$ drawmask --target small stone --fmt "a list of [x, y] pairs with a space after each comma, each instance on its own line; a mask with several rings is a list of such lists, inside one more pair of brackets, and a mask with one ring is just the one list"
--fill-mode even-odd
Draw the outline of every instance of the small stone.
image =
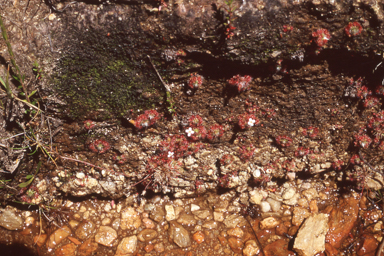
[[89, 256], [98, 249], [98, 244], [94, 242], [93, 243], [91, 238], [81, 244], [78, 250], [78, 256]]
[[105, 246], [112, 246], [112, 242], [117, 238], [117, 232], [112, 228], [108, 226], [100, 226], [100, 227], [95, 236], [95, 240], [96, 242]]
[[156, 231], [152, 229], [143, 229], [138, 235], [138, 240], [142, 242], [147, 242], [152, 240], [157, 237], [158, 234], [157, 231]]
[[69, 225], [72, 229], [76, 229], [76, 228], [79, 224], [80, 222], [75, 220], [71, 220], [69, 221]]
[[52, 21], [56, 19], [56, 14], [55, 13], [51, 13], [48, 17], [49, 21]]
[[199, 210], [201, 208], [197, 205], [193, 204], [191, 204], [191, 210], [192, 212], [195, 211]]
[[309, 211], [307, 209], [300, 207], [295, 207], [293, 211], [292, 224], [296, 226], [300, 226], [304, 220], [306, 218], [310, 215]]
[[34, 224], [35, 220], [35, 218], [33, 217], [27, 217], [24, 222], [25, 226], [29, 226]]
[[35, 236], [34, 239], [34, 243], [37, 244], [38, 247], [42, 247], [40, 246], [44, 245], [45, 242], [47, 238], [47, 234], [39, 234]]
[[1, 213], [0, 211], [0, 226], [1, 226], [9, 230], [17, 230], [22, 229], [23, 225], [23, 220], [20, 216], [16, 215], [16, 213], [14, 209], [10, 207], [6, 207]]
[[254, 190], [249, 192], [250, 200], [249, 198], [250, 203], [258, 205], [260, 204], [265, 195], [260, 191], [256, 190]]
[[126, 209], [122, 210], [121, 215], [121, 224], [120, 226], [122, 230], [133, 230], [139, 228], [141, 224], [141, 219], [138, 212], [132, 207], [127, 207]]
[[222, 212], [215, 212], [217, 211], [213, 212], [213, 216], [215, 221], [222, 222], [224, 219], [224, 213]]
[[309, 205], [311, 213], [318, 213], [318, 211], [317, 200], [312, 200]]
[[298, 201], [298, 206], [305, 208], [307, 208], [309, 206], [308, 203], [307, 199], [304, 198], [300, 198]]
[[272, 198], [267, 198], [266, 200], [270, 205], [272, 209], [273, 212], [279, 212], [281, 207], [281, 202], [276, 200]]
[[134, 234], [133, 236], [127, 237], [122, 240], [118, 246], [116, 252], [115, 256], [125, 256], [129, 254], [133, 254], [136, 250], [137, 244], [137, 238]]
[[167, 221], [171, 221], [175, 219], [176, 217], [174, 207], [171, 205], [165, 205], [166, 216], [165, 217]]
[[208, 229], [216, 229], [218, 225], [217, 222], [212, 220], [213, 221], [208, 221], [203, 224], [202, 227]]
[[154, 248], [154, 245], [150, 244], [149, 244], [145, 246], [144, 249], [147, 253], [151, 252]]
[[163, 207], [160, 206], [156, 206], [152, 211], [150, 215], [150, 218], [155, 221], [157, 222], [161, 222], [164, 218], [165, 214], [165, 212], [163, 208]]
[[196, 216], [201, 219], [205, 219], [210, 215], [210, 211], [208, 210], [195, 210], [197, 211], [192, 211], [192, 213]]
[[312, 188], [302, 191], [302, 195], [307, 198], [308, 202], [312, 201], [311, 200], [316, 198], [319, 197], [319, 196], [315, 188]]
[[237, 225], [242, 226], [247, 224], [247, 222], [244, 218], [243, 216], [240, 216], [236, 214], [232, 214], [232, 215], [227, 216], [223, 223], [224, 223], [227, 228], [235, 228]]
[[196, 244], [202, 244], [200, 243], [204, 242], [205, 236], [203, 232], [201, 231], [199, 231], [195, 233], [192, 238], [194, 238], [192, 239], [198, 243]]
[[182, 213], [178, 219], [177, 218], [177, 222], [183, 225], [186, 225], [191, 226], [196, 225], [197, 221], [194, 216], [190, 214]]
[[269, 212], [271, 209], [271, 207], [269, 203], [265, 201], [264, 201], [260, 203], [261, 211], [265, 213], [265, 212]]
[[164, 244], [162, 243], [158, 243], [154, 245], [154, 248], [156, 252], [161, 253], [165, 251]]
[[109, 218], [104, 218], [101, 223], [103, 226], [106, 226], [111, 224], [111, 219]]
[[297, 251], [299, 255], [308, 256], [316, 255], [316, 254], [325, 250], [325, 236], [328, 231], [328, 214], [315, 214], [307, 218], [299, 230], [296, 238], [295, 239], [293, 249]]
[[280, 220], [279, 220], [274, 217], [268, 217], [264, 219], [260, 222], [260, 228], [263, 229], [271, 229], [276, 227], [280, 224]]
[[228, 243], [231, 249], [236, 253], [241, 253], [243, 248], [244, 243], [243, 242], [243, 241], [239, 239], [234, 237], [230, 237], [228, 240]]
[[55, 231], [55, 232], [51, 234], [46, 244], [47, 248], [53, 249], [54, 248], [59, 244], [72, 233], [69, 227], [67, 226], [63, 226]]
[[84, 240], [88, 238], [93, 232], [95, 228], [95, 224], [91, 221], [82, 221], [79, 225], [75, 232], [76, 235], [79, 239]]
[[248, 240], [245, 244], [243, 251], [243, 255], [246, 256], [255, 256], [259, 254], [260, 250], [260, 249], [257, 244], [255, 240]]
[[70, 243], [65, 245], [64, 245], [59, 248], [55, 250], [55, 256], [72, 256], [76, 254], [76, 245], [72, 243]]
[[284, 200], [288, 200], [292, 198], [295, 194], [296, 192], [294, 188], [290, 187], [288, 188], [283, 192], [282, 197]]
[[239, 238], [242, 238], [244, 234], [243, 230], [242, 229], [237, 227], [238, 228], [233, 228], [228, 230], [227, 233], [230, 237], [231, 236]]
[[154, 229], [156, 226], [154, 222], [150, 219], [148, 218], [143, 218], [142, 221], [145, 227], [149, 229]]
[[295, 193], [293, 197], [289, 199], [283, 201], [284, 204], [293, 206], [297, 204], [300, 197], [300, 194], [299, 193]]
[[170, 224], [169, 235], [170, 239], [172, 239], [176, 245], [177, 245], [180, 247], [187, 247], [191, 245], [190, 237], [189, 232], [176, 222], [172, 221]]

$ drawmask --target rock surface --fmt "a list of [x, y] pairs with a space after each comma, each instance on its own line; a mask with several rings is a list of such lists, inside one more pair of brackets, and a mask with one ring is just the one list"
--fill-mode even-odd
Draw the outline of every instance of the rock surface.
[[325, 249], [325, 236], [327, 233], [329, 228], [328, 225], [328, 215], [320, 213], [321, 214], [315, 214], [309, 217], [305, 220], [303, 224], [300, 228], [294, 242], [293, 249], [301, 256], [311, 256], [324, 251]]

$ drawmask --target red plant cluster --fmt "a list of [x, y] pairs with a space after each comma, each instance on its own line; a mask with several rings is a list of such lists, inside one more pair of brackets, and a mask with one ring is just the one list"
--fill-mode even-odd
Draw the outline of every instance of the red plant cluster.
[[359, 156], [359, 155], [356, 154], [352, 156], [350, 160], [350, 163], [356, 165], [362, 164], [363, 163]]
[[282, 147], [289, 147], [292, 143], [292, 139], [289, 137], [285, 135], [280, 135], [275, 138], [276, 139], [276, 143]]
[[354, 145], [356, 146], [359, 145], [363, 148], [367, 149], [370, 145], [372, 142], [372, 140], [368, 135], [359, 133], [359, 134], [354, 135], [355, 139]]
[[93, 152], [97, 153], [102, 154], [109, 150], [111, 148], [110, 144], [106, 141], [102, 139], [98, 139], [94, 141], [89, 145], [89, 149]]
[[255, 150], [255, 148], [252, 144], [248, 144], [250, 145], [240, 147], [239, 150], [239, 157], [243, 162], [247, 162], [251, 159], [254, 154]]
[[227, 81], [229, 85], [238, 87], [237, 88], [239, 93], [250, 89], [250, 84], [252, 80], [252, 77], [248, 75], [243, 76], [237, 75], [236, 75]]
[[302, 132], [304, 136], [307, 136], [311, 138], [316, 138], [319, 133], [319, 131], [318, 127], [315, 127], [311, 126], [307, 128], [304, 128]]
[[340, 170], [341, 170], [344, 163], [342, 160], [336, 160], [336, 161], [332, 163], [333, 170], [334, 169], [339, 171]]
[[307, 155], [311, 153], [311, 150], [307, 148], [303, 147], [298, 147], [296, 151], [295, 152], [295, 156], [297, 157], [301, 157]]
[[157, 122], [160, 119], [161, 115], [155, 110], [146, 110], [144, 113], [144, 114], [139, 115], [134, 121], [132, 120], [129, 122], [133, 123], [136, 128], [139, 129], [147, 128], [151, 126]]
[[292, 160], [285, 160], [282, 164], [282, 168], [289, 172], [293, 172], [295, 170], [296, 166], [295, 162], [292, 158]]
[[380, 101], [379, 98], [378, 98], [374, 96], [368, 96], [364, 101], [363, 106], [367, 108], [372, 108], [377, 105], [378, 105]]
[[283, 25], [283, 32], [285, 33], [293, 31], [293, 26], [291, 25]]
[[93, 121], [89, 120], [85, 120], [84, 123], [84, 128], [88, 130], [92, 129], [95, 125], [95, 123]]
[[124, 155], [117, 155], [113, 156], [113, 160], [116, 161], [117, 161], [118, 164], [122, 164], [126, 163], [128, 159], [126, 155], [122, 154]]
[[230, 165], [234, 160], [235, 159], [233, 155], [229, 154], [224, 154], [220, 159], [220, 163], [221, 165], [226, 166]]
[[384, 86], [383, 85], [379, 85], [379, 87], [378, 85], [375, 92], [380, 95], [384, 96]]
[[188, 122], [189, 120], [189, 126], [194, 127], [202, 126], [203, 122], [203, 120], [201, 116], [199, 115], [193, 115], [189, 118]]
[[192, 129], [193, 133], [191, 133], [188, 137], [192, 139], [193, 141], [204, 140], [206, 138], [207, 134], [206, 128], [203, 126], [199, 126], [197, 127], [193, 127]]
[[224, 130], [223, 126], [222, 126], [218, 124], [215, 124], [211, 126], [208, 131], [207, 138], [210, 142], [215, 141], [221, 138], [224, 134]]
[[356, 36], [360, 34], [362, 30], [362, 25], [361, 27], [360, 23], [355, 21], [356, 22], [350, 22], [345, 28], [345, 32], [348, 36], [349, 37]]
[[192, 155], [193, 153], [197, 153], [199, 149], [203, 148], [205, 146], [201, 143], [195, 143], [188, 141], [186, 137], [183, 135], [173, 135], [171, 136], [166, 136], [166, 137], [160, 144], [160, 148], [161, 154], [164, 158], [168, 158], [169, 152], [172, 152], [172, 157], [175, 159], [181, 158], [185, 156]]
[[328, 30], [323, 28], [317, 30], [312, 33], [312, 37], [313, 37], [317, 46], [321, 48], [322, 47], [327, 44], [328, 41], [330, 40], [331, 36]]
[[194, 73], [192, 74], [191, 75], [191, 76], [189, 80], [188, 85], [191, 89], [196, 89], [200, 87], [202, 85], [203, 81], [203, 77], [197, 74], [198, 73]]
[[[361, 86], [357, 88], [357, 96], [362, 99], [368, 97], [366, 96], [372, 95], [372, 92], [369, 90], [368, 89], [366, 86]], [[360, 77], [359, 79], [361, 79]]]
[[256, 116], [252, 114], [244, 113], [245, 114], [241, 114], [238, 118], [238, 124], [240, 128], [244, 130], [244, 129], [248, 129], [259, 124], [260, 122], [260, 121]]

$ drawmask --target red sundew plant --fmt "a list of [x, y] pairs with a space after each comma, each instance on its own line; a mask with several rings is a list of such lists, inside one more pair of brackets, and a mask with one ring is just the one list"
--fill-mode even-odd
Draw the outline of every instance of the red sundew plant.
[[366, 86], [360, 86], [362, 87], [358, 87], [357, 90], [357, 96], [362, 99], [368, 97], [366, 96], [372, 95], [372, 92], [369, 90], [368, 89]]
[[350, 22], [345, 28], [345, 32], [348, 36], [349, 37], [356, 36], [360, 34], [362, 30], [362, 25], [361, 27], [360, 23], [355, 21], [356, 22]]
[[305, 136], [309, 136], [311, 138], [316, 138], [319, 133], [319, 131], [318, 127], [315, 127], [311, 126], [306, 129], [303, 129], [303, 135]]
[[383, 95], [384, 97], [384, 86], [383, 85], [379, 85], [379, 87], [378, 85], [375, 92], [380, 95]]
[[297, 157], [301, 157], [307, 155], [311, 153], [310, 149], [303, 147], [298, 147], [296, 151], [295, 152], [295, 156]]
[[203, 122], [203, 120], [201, 116], [199, 115], [193, 115], [189, 118], [188, 122], [189, 120], [189, 126], [194, 127], [202, 126]]
[[378, 147], [379, 150], [384, 151], [384, 141], [381, 141], [381, 142]]
[[294, 172], [296, 167], [295, 161], [293, 159], [291, 160], [285, 160], [282, 164], [282, 168], [289, 172]]
[[372, 140], [368, 135], [364, 134], [357, 134], [354, 136], [355, 138], [354, 144], [355, 146], [359, 145], [363, 148], [367, 149], [370, 145], [372, 142]]
[[254, 126], [259, 124], [260, 122], [260, 120], [252, 114], [244, 113], [245, 114], [241, 114], [238, 118], [238, 124], [240, 128], [244, 130], [244, 129], [248, 129]]
[[293, 31], [293, 26], [291, 25], [283, 25], [283, 32], [285, 33]]
[[362, 164], [363, 163], [359, 156], [359, 155], [356, 154], [352, 156], [350, 160], [350, 163], [356, 165]]
[[368, 96], [364, 101], [363, 106], [364, 104], [364, 107], [368, 108], [372, 108], [378, 104], [379, 104], [379, 98], [372, 96]]
[[118, 164], [122, 164], [126, 163], [128, 159], [126, 155], [122, 154], [124, 155], [117, 155], [113, 156], [113, 160], [118, 162], [116, 163]]
[[312, 33], [312, 36], [315, 40], [315, 44], [316, 42], [317, 46], [321, 48], [322, 47], [330, 40], [331, 36], [328, 30], [323, 28], [317, 30]]
[[176, 55], [181, 56], [186, 56], [186, 52], [184, 50], [180, 49], [179, 49], [176, 54]]
[[333, 170], [334, 169], [339, 171], [340, 170], [341, 170], [344, 163], [342, 160], [338, 160], [332, 163]]
[[188, 85], [191, 89], [196, 89], [200, 87], [202, 85], [203, 81], [203, 77], [197, 74], [198, 73], [194, 73], [192, 74], [191, 75], [191, 76], [189, 80]]
[[221, 138], [224, 134], [224, 130], [223, 126], [222, 126], [218, 124], [215, 124], [211, 126], [208, 131], [207, 138], [210, 141], [215, 141]]
[[284, 135], [280, 135], [275, 138], [276, 142], [276, 143], [282, 147], [289, 147], [292, 143], [292, 139], [289, 137]]
[[84, 123], [84, 128], [88, 130], [92, 129], [95, 125], [95, 123], [93, 121], [89, 120], [85, 120]]
[[250, 84], [252, 80], [252, 77], [248, 75], [243, 76], [237, 75], [236, 75], [231, 78], [232, 79], [227, 80], [228, 84], [232, 86], [236, 86], [238, 90], [239, 93], [250, 89]]
[[147, 128], [151, 126], [157, 122], [160, 119], [161, 115], [155, 110], [146, 110], [144, 113], [144, 114], [139, 115], [134, 121], [132, 120], [129, 122], [133, 123], [136, 128], [139, 129]]
[[235, 159], [235, 157], [233, 155], [229, 154], [224, 154], [220, 159], [220, 163], [221, 165], [226, 166], [230, 165]]
[[263, 111], [263, 115], [267, 117], [268, 118], [272, 118], [276, 116], [276, 111], [274, 109], [268, 108]]
[[195, 141], [199, 140], [203, 140], [207, 136], [207, 132], [204, 126], [199, 126], [197, 127], [193, 127], [192, 129], [193, 133], [189, 133], [187, 132], [188, 137]]
[[166, 138], [161, 142], [160, 143], [160, 149], [163, 153], [168, 155], [169, 153], [167, 152], [172, 152], [173, 154], [172, 153], [173, 158], [177, 159], [185, 156], [188, 155], [188, 151], [190, 143], [183, 135], [175, 135], [171, 136], [166, 136]]
[[247, 162], [251, 159], [254, 154], [255, 150], [255, 147], [251, 144], [247, 146], [241, 146], [243, 147], [239, 148], [239, 157], [243, 162]]
[[106, 141], [102, 139], [97, 139], [89, 145], [89, 149], [93, 152], [97, 153], [102, 154], [109, 150], [111, 148], [110, 144]]

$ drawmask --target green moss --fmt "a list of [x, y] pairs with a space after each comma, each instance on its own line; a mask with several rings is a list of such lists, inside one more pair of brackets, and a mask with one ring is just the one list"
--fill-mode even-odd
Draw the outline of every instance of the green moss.
[[[56, 76], [54, 80], [55, 88], [61, 97], [67, 102], [67, 106], [63, 110], [66, 115], [73, 119], [95, 118], [102, 119], [118, 118], [124, 116], [131, 109], [144, 109], [151, 108], [163, 100], [161, 88], [153, 70], [146, 63], [141, 60], [132, 58], [130, 44], [135, 43], [136, 38], [130, 38], [129, 35], [118, 34], [114, 37], [105, 37], [106, 33], [103, 31], [89, 31], [85, 33], [78, 32], [74, 34], [82, 44], [75, 45], [74, 49], [63, 54]], [[147, 99], [142, 96], [148, 93], [159, 95], [159, 97]]]

